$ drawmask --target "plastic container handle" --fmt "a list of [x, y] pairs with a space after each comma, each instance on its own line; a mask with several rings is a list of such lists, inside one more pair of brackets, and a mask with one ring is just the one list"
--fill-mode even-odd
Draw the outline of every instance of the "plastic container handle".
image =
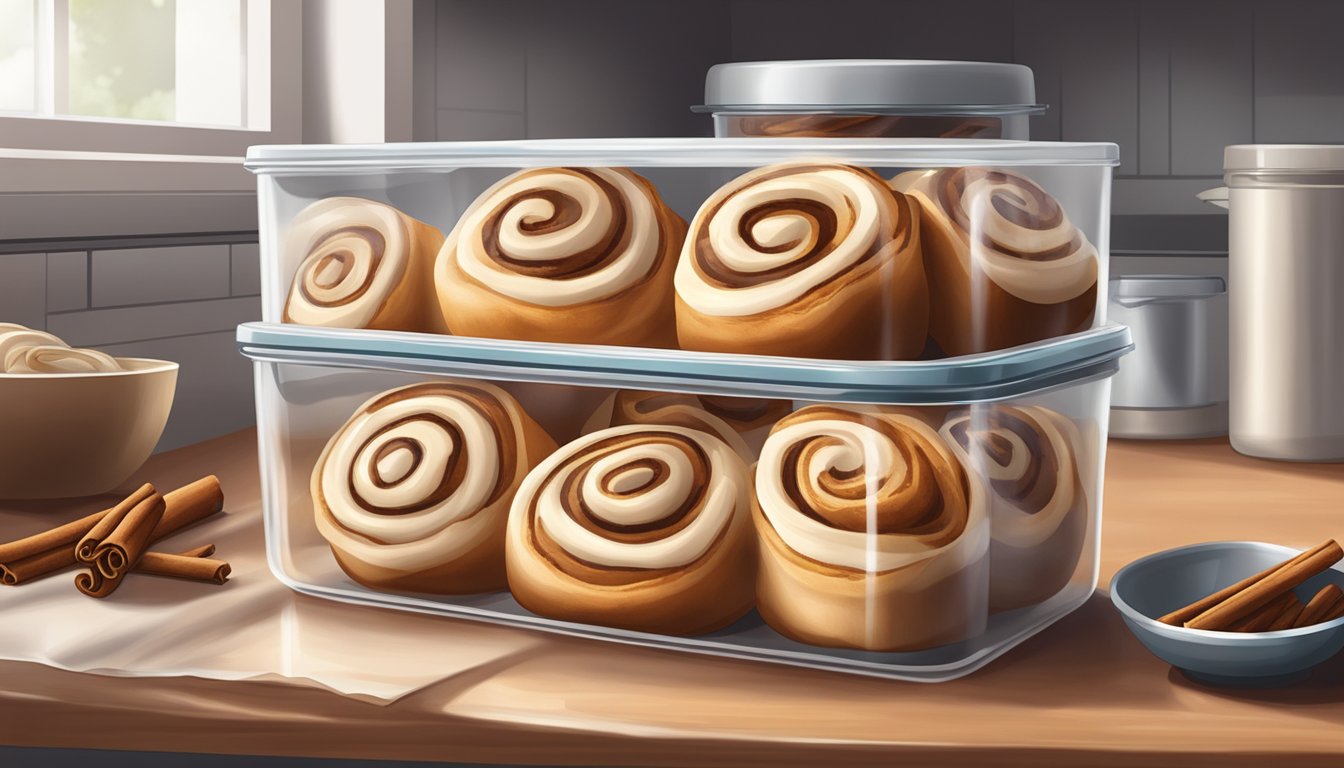
[[1223, 186], [1202, 191], [1195, 195], [1198, 199], [1225, 210], [1229, 209], [1229, 194], [1227, 186]]

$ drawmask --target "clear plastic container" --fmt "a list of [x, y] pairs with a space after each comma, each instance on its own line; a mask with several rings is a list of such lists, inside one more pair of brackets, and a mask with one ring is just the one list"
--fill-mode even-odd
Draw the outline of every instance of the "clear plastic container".
[[1045, 112], [1046, 106], [1035, 103], [1034, 77], [1030, 68], [1017, 64], [957, 61], [855, 59], [742, 62], [714, 65], [706, 75], [705, 104], [691, 108], [695, 111], [712, 113], [716, 137], [764, 137], [1029, 139], [1029, 116]]
[[976, 140], [819, 139], [626, 139], [343, 146], [252, 147], [246, 165], [258, 175], [264, 320], [523, 340], [858, 360], [931, 359], [1005, 348], [1094, 328], [1105, 322], [1110, 176], [1117, 159], [1116, 145]]
[[1096, 585], [1110, 379], [1131, 342], [1126, 327], [1111, 325], [1040, 344], [942, 362], [837, 362], [665, 350], [623, 349], [255, 323], [239, 326], [239, 349], [254, 361], [262, 489], [269, 563], [280, 580], [301, 592], [334, 599], [644, 645], [921, 681], [942, 681], [966, 675], [1084, 603]]

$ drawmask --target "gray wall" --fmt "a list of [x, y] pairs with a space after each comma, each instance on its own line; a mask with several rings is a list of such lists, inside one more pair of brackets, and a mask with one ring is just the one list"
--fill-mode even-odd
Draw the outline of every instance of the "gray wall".
[[1242, 142], [1344, 142], [1344, 48], [1336, 39], [1344, 24], [1344, 3], [1327, 0], [966, 0], [942, 3], [904, 0], [755, 0], [663, 2], [504, 0], [441, 0], [436, 5], [437, 139], [644, 135], [708, 135], [709, 120], [686, 109], [701, 100], [704, 71], [715, 62], [760, 59], [850, 57], [930, 58], [1017, 61], [1036, 72], [1038, 100], [1051, 105], [1048, 114], [1033, 119], [1033, 138], [1116, 141], [1122, 149], [1114, 196], [1116, 247], [1139, 250], [1218, 250], [1226, 245], [1222, 214], [1194, 199], [1194, 192], [1220, 184], [1222, 146]]

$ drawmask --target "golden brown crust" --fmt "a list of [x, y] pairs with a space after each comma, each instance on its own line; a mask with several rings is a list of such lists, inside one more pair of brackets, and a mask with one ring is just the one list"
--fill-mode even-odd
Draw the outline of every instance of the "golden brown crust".
[[[465, 594], [502, 590], [506, 585], [503, 551], [509, 501], [525, 473], [556, 449], [553, 439], [504, 391], [488, 385], [434, 381], [388, 391], [367, 401], [331, 439], [313, 471], [311, 485], [316, 520], [339, 565], [352, 579], [370, 588], [443, 594]], [[360, 418], [400, 403], [416, 404], [417, 399], [433, 395], [460, 398], [489, 422], [499, 446], [499, 455], [485, 455], [466, 444], [467, 437], [438, 415], [426, 414], [425, 419], [453, 432], [455, 457], [447, 459], [439, 489], [405, 507], [382, 509], [356, 495], [334, 497], [325, 491], [330, 460], [343, 440], [362, 440], [356, 451], [377, 453], [373, 465], [360, 463], [365, 470], [377, 465], [377, 457], [406, 446], [419, 457], [436, 446], [410, 445], [407, 437], [385, 439], [387, 431], [406, 424], [415, 417], [402, 417], [366, 438], [350, 427]], [[332, 505], [353, 505], [392, 520], [411, 513], [423, 513], [459, 491], [472, 462], [497, 461], [498, 480], [481, 505], [458, 522], [449, 523], [427, 534], [440, 540], [443, 550], [411, 552], [404, 561], [382, 549], [389, 544], [370, 530], [351, 529], [337, 517]], [[453, 526], [480, 524], [479, 542], [453, 553], [454, 536], [469, 536]], [[354, 477], [356, 466], [331, 467], [339, 476]], [[371, 478], [379, 487], [392, 487], [399, 479]]]
[[[382, 203], [356, 198], [332, 198], [317, 202], [296, 217], [295, 230], [286, 244], [286, 248], [307, 249], [291, 256], [299, 262], [282, 315], [283, 322], [325, 326], [446, 333], [446, 328], [433, 310], [432, 277], [434, 260], [444, 241], [443, 232]], [[342, 215], [338, 210], [312, 232], [304, 219], [320, 210], [330, 210], [337, 205], [345, 205], [358, 216], [358, 208], [385, 209], [394, 213], [396, 223], [392, 230], [381, 231], [371, 225], [351, 225], [351, 215]], [[330, 277], [317, 278], [323, 271], [349, 276], [358, 260], [366, 260], [370, 276], [357, 286], [351, 285], [347, 295], [334, 300], [313, 295], [309, 289], [310, 280], [318, 279], [330, 283]], [[369, 319], [361, 323], [322, 310], [326, 307], [334, 307], [357, 302], [376, 304]], [[381, 294], [372, 287], [373, 275], [381, 269], [401, 270]], [[384, 252], [390, 241], [404, 243], [405, 257], [390, 256]], [[368, 244], [368, 250], [350, 248], [347, 241], [350, 237]], [[301, 302], [308, 308], [302, 315], [295, 307]]]
[[[653, 185], [628, 169], [611, 169], [635, 181], [653, 206], [658, 236], [657, 255], [652, 269], [637, 282], [601, 299], [557, 306], [532, 303], [498, 291], [465, 271], [457, 255], [456, 238], [449, 238], [440, 252], [435, 282], [440, 320], [456, 335], [549, 342], [655, 347], [676, 347], [672, 282], [676, 259], [686, 232], [686, 222], [662, 201]], [[500, 246], [483, 231], [454, 233], [461, 237], [480, 237], [490, 259], [499, 267], [535, 277], [560, 281], [582, 275], [605, 266], [622, 257], [618, 250], [629, 244], [628, 228], [638, 224], [624, 220], [632, 211], [622, 208], [601, 252], [558, 259], [548, 273], [544, 267], [529, 267], [500, 253]], [[558, 202], [556, 221], [546, 224], [547, 231], [563, 228], [574, 217]], [[548, 190], [540, 188], [511, 197], [508, 206], [530, 196], [547, 197]], [[486, 229], [499, 227], [500, 212], [494, 212], [484, 220]], [[488, 203], [489, 192], [473, 203], [473, 208]], [[564, 169], [590, 178], [592, 174], [581, 169]], [[614, 207], [623, 204], [619, 196], [608, 199]], [[557, 169], [537, 169], [531, 173], [541, 173]], [[604, 191], [611, 186], [598, 180]]]
[[[942, 432], [959, 449], [974, 479], [985, 484], [992, 528], [990, 607], [997, 612], [1041, 603], [1063, 590], [1075, 575], [1084, 548], [1089, 516], [1086, 487], [1079, 469], [1079, 436], [1064, 416], [1039, 406], [1021, 407], [994, 404], [952, 414]], [[1015, 462], [1017, 450], [1026, 450], [1023, 462]], [[1021, 468], [1016, 474], [1005, 471], [1010, 467]]]
[[[926, 422], [895, 408], [843, 408], [822, 405], [805, 408], [778, 422], [763, 451], [754, 482], [753, 517], [761, 554], [757, 585], [759, 611], [770, 625], [786, 636], [817, 645], [887, 651], [915, 650], [962, 640], [983, 631], [987, 614], [987, 526], [981, 504], [959, 460]], [[886, 467], [880, 462], [886, 449], [894, 456]]]
[[[694, 278], [679, 275], [676, 302], [678, 341], [684, 349], [834, 359], [913, 359], [924, 350], [930, 302], [921, 258], [918, 207], [912, 199], [885, 186], [873, 172], [850, 166], [790, 162], [746, 174], [715, 193], [694, 218], [684, 251], [682, 272], [694, 272]], [[742, 233], [739, 247], [757, 249], [762, 254], [778, 254], [779, 246], [755, 244], [750, 228], [770, 220], [783, 221], [790, 218], [811, 223], [805, 250], [789, 264], [759, 272], [737, 272], [723, 260], [711, 242], [710, 229], [716, 217], [735, 195], [756, 194], [763, 183], [794, 175], [804, 184], [811, 173], [847, 173], [872, 186], [871, 195], [850, 200], [849, 205], [877, 205], [879, 221], [876, 237], [868, 243], [847, 243], [844, 247], [863, 247], [864, 253], [840, 273], [809, 286], [802, 296], [749, 315], [701, 310], [686, 291], [700, 284], [719, 290], [738, 291], [797, 277], [799, 272], [829, 257], [856, 233], [844, 228], [848, 211], [833, 211], [813, 200], [776, 197], [752, 209], [736, 225]]]
[[[509, 587], [518, 602], [532, 612], [555, 619], [662, 634], [691, 635], [714, 631], [742, 617], [754, 603], [754, 544], [748, 523], [746, 467], [739, 456], [711, 434], [677, 427], [643, 427], [637, 425], [604, 430], [571, 443], [534, 470], [521, 487], [511, 509], [506, 556]], [[673, 469], [646, 450], [651, 446], [671, 447], [690, 461], [689, 495], [672, 507], [649, 510], [662, 517], [638, 524], [621, 524], [595, 510], [597, 499], [584, 495], [584, 482], [598, 482], [607, 498], [641, 496], [674, 479], [665, 474]], [[549, 489], [559, 489], [559, 510], [586, 534], [612, 544], [614, 562], [596, 563], [574, 553], [545, 526], [542, 497]], [[691, 548], [665, 565], [644, 554], [679, 537], [683, 545], [692, 525], [712, 533], [706, 549], [696, 557]], [[611, 484], [631, 469], [647, 471], [650, 480], [637, 488], [623, 490]], [[619, 468], [599, 477], [596, 463], [618, 456]], [[718, 508], [711, 499], [711, 489], [717, 489], [730, 506]]]
[[[1075, 227], [1067, 246], [1037, 251], [988, 240], [983, 222], [969, 222], [961, 198], [968, 182], [984, 178], [1014, 189], [1014, 198], [1000, 207], [1023, 230], [1044, 229], [1060, 225], [1064, 213], [1057, 201], [1032, 182], [1016, 174], [980, 168], [958, 168], [932, 172], [914, 172], [897, 177], [892, 184], [920, 201], [921, 240], [931, 299], [929, 334], [946, 355], [955, 356], [1001, 349], [1086, 330], [1093, 324], [1098, 295], [1096, 267], [1092, 267], [1090, 283], [1065, 301], [1036, 302], [1017, 296], [995, 281], [970, 254], [972, 247], [1018, 259], [1020, 269], [1050, 268], [1058, 259], [1085, 251], [1091, 252], [1091, 246]], [[974, 231], [983, 240], [977, 244], [970, 242]], [[987, 208], [981, 216], [995, 215]], [[1001, 210], [997, 202], [991, 210]]]

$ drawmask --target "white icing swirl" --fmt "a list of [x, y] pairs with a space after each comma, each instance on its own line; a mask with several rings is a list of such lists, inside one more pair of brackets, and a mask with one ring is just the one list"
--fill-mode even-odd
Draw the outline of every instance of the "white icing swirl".
[[6, 330], [0, 330], [0, 371], [8, 372], [11, 365], [11, 360], [16, 360], [26, 348], [37, 346], [45, 346], [68, 347], [63, 341], [54, 335], [41, 331], [16, 326], [12, 329]]
[[[448, 237], [442, 252], [470, 277], [499, 294], [539, 306], [562, 307], [595, 301], [617, 294], [637, 284], [655, 271], [662, 256], [664, 234], [658, 208], [661, 204], [646, 185], [628, 170], [615, 168], [546, 168], [521, 171], [504, 178], [477, 198]], [[564, 201], [566, 215], [577, 209], [576, 216], [563, 216], [549, 195]], [[560, 265], [569, 260], [584, 265], [576, 270]], [[600, 180], [614, 189], [614, 196], [596, 182]], [[493, 232], [494, 242], [484, 242]], [[491, 257], [493, 249], [502, 260]]]
[[53, 345], [36, 345], [11, 349], [6, 359], [5, 370], [9, 373], [89, 373], [112, 372], [124, 370], [113, 356], [96, 350]]
[[[330, 441], [317, 465], [315, 478], [328, 514], [319, 509], [316, 519], [323, 536], [362, 561], [395, 570], [416, 571], [451, 560], [482, 542], [501, 522], [509, 502], [508, 493], [494, 495], [501, 482], [502, 451], [514, 453], [515, 476], [504, 479], [511, 488], [525, 470], [524, 449], [519, 443], [522, 427], [506, 392], [486, 383], [431, 382], [390, 390], [366, 402]], [[495, 424], [476, 403], [492, 397], [509, 416], [509, 423]], [[455, 467], [462, 475], [452, 483], [450, 476]]]
[[[881, 181], [858, 169], [842, 165], [784, 164], [755, 169], [724, 186], [704, 203], [691, 225], [675, 275], [675, 288], [682, 301], [701, 314], [735, 317], [758, 314], [794, 303], [810, 291], [853, 268], [897, 238], [899, 229], [914, 226], [909, 210]], [[702, 248], [712, 252], [724, 270], [749, 277], [768, 271], [785, 269], [784, 273], [755, 284], [731, 285], [707, 275]], [[817, 220], [804, 209], [809, 206], [831, 210], [836, 224], [832, 242], [822, 242]], [[812, 261], [794, 272], [786, 269], [808, 258]], [[702, 244], [702, 233], [707, 233], [707, 241]]]
[[[643, 570], [674, 568], [688, 565], [703, 556], [720, 536], [733, 527], [745, 525], [749, 493], [748, 469], [740, 456], [723, 441], [706, 432], [676, 426], [628, 425], [601, 430], [570, 442], [537, 466], [524, 480], [515, 497], [509, 521], [509, 540], [525, 547], [533, 524], [545, 532], [567, 555], [598, 566]], [[571, 480], [577, 480], [582, 505], [597, 525], [654, 526], [689, 507], [694, 517], [678, 530], [664, 534], [654, 529], [651, 540], [636, 542], [610, 538], [580, 523], [574, 516], [586, 512], [567, 509], [562, 491]], [[685, 450], [687, 441], [699, 447], [707, 463], [702, 469], [703, 485], [693, 484], [695, 456]]]
[[[988, 495], [993, 538], [1015, 547], [1026, 548], [1040, 545], [1057, 530], [1082, 496], [1074, 446], [1080, 443], [1077, 429], [1069, 419], [1041, 406], [999, 406], [973, 409], [953, 416], [942, 426], [941, 433], [971, 472], [985, 486], [982, 491]], [[1028, 474], [1034, 467], [1044, 473], [1045, 467], [1035, 465], [1045, 461], [1047, 452], [1056, 465], [1053, 475], [1036, 477], [1035, 483], [1051, 483], [1052, 491], [1047, 501], [1037, 508], [1028, 508], [1025, 497], [1034, 491], [1035, 485], [1014, 495], [1010, 489], [1029, 480]], [[1031, 446], [1019, 426], [1036, 435]], [[995, 451], [984, 448], [990, 440], [997, 444]]]
[[321, 200], [307, 207], [296, 216], [286, 236], [286, 259], [300, 259], [285, 309], [286, 320], [306, 325], [352, 328], [366, 327], [378, 314], [391, 294], [401, 282], [411, 261], [410, 240], [403, 214], [386, 204], [354, 197], [336, 197]]
[[[984, 554], [989, 542], [981, 504], [973, 492], [968, 500], [958, 488], [942, 488], [944, 509], [960, 503], [962, 520], [948, 520], [942, 528], [920, 532], [880, 532], [878, 517], [891, 498], [907, 494], [912, 485], [938, 482], [937, 473], [911, 463], [942, 462], [956, 466], [957, 461], [934, 430], [918, 418], [861, 406], [843, 409], [813, 405], [781, 421], [766, 441], [756, 468], [755, 487], [760, 510], [784, 544], [796, 552], [820, 562], [862, 572], [886, 572], [938, 557], [939, 568], [929, 567], [926, 577], [955, 571]], [[810, 512], [830, 508], [867, 508], [866, 530], [852, 530], [832, 525], [800, 508], [785, 488], [785, 477], [797, 478], [799, 493], [809, 500]], [[918, 437], [918, 444], [934, 455], [904, 453], [876, 424], [882, 422]], [[864, 494], [857, 499], [850, 495], [828, 490], [828, 475], [861, 478]], [[797, 446], [818, 441], [801, 468], [791, 463], [791, 453]], [[860, 421], [826, 415], [827, 411], [863, 415]]]

